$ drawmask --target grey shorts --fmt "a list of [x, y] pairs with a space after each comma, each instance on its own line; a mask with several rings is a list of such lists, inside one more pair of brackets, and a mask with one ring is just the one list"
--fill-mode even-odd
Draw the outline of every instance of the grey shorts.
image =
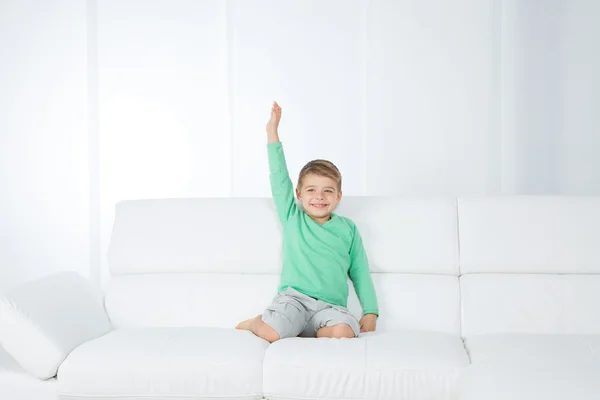
[[340, 324], [347, 324], [353, 329], [356, 338], [360, 330], [359, 321], [350, 312], [347, 308], [335, 305], [307, 296], [292, 288], [288, 288], [276, 296], [270, 306], [266, 308], [262, 315], [262, 321], [272, 327], [279, 335], [281, 339], [286, 338], [299, 336], [306, 337], [316, 337], [317, 331], [321, 328], [334, 326]]

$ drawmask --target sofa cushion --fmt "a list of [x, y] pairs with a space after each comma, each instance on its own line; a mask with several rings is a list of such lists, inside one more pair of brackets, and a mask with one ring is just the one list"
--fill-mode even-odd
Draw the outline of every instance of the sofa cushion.
[[460, 278], [462, 309], [462, 333], [464, 337], [477, 335], [511, 333], [532, 334], [600, 334], [600, 321], [598, 304], [600, 304], [600, 275], [517, 274], [469, 274]]
[[544, 365], [548, 363], [574, 364], [595, 363], [600, 367], [600, 335], [564, 335], [513, 334], [494, 334], [490, 335], [478, 335], [467, 338], [465, 344], [473, 364], [492, 362], [497, 364], [502, 363], [527, 363], [532, 364], [536, 363]]
[[[191, 198], [187, 199], [151, 199], [122, 201], [116, 204], [114, 224], [107, 256], [111, 275], [157, 273], [223, 273], [276, 274], [281, 271], [281, 227], [271, 198]], [[428, 273], [458, 276], [457, 198], [416, 198], [348, 196], [340, 203], [337, 213], [353, 220], [360, 231], [368, 254], [372, 271], [386, 273]]]
[[97, 400], [121, 398], [134, 399], [166, 399], [179, 398], [212, 399], [217, 398], [260, 399], [262, 395], [262, 362], [268, 343], [249, 332], [230, 329], [186, 327], [182, 328], [136, 328], [118, 329], [102, 337], [84, 344], [73, 351], [62, 364], [58, 372], [59, 394], [62, 399], [82, 399], [92, 397]]
[[367, 349], [366, 353], [367, 363], [367, 391], [365, 399], [390, 400], [434, 399], [439, 400], [454, 400], [456, 395], [458, 379], [463, 370], [468, 365], [469, 360], [461, 338], [457, 335], [435, 332], [420, 332], [416, 331], [384, 334], [370, 333], [365, 335]]
[[539, 273], [596, 274], [600, 273], [600, 247], [597, 242], [600, 235], [600, 197], [582, 196], [485, 196], [481, 197], [460, 198], [458, 202], [458, 210], [460, 246], [460, 270], [461, 274], [474, 273]]
[[38, 378], [45, 379], [55, 376], [57, 369], [69, 352], [83, 342], [101, 336], [112, 329], [110, 322], [104, 310], [101, 293], [94, 288], [90, 282], [73, 272], [61, 272], [11, 288], [0, 299], [0, 345], [25, 369]]
[[596, 363], [573, 364], [569, 363], [532, 364], [515, 362], [508, 364], [488, 362], [476, 363], [469, 365], [460, 377], [457, 400], [566, 400], [598, 400], [600, 392], [600, 366]]
[[[380, 316], [377, 326], [378, 332], [415, 331], [432, 331], [460, 335], [460, 294], [459, 279], [453, 276], [422, 274], [382, 274], [376, 273], [372, 276], [379, 302]], [[356, 297], [352, 291], [348, 304], [350, 310], [354, 311], [358, 302]], [[362, 317], [362, 312], [358, 317]]]
[[600, 335], [548, 335], [526, 334], [496, 334], [471, 336], [465, 341], [472, 363], [460, 378], [459, 389], [459, 400], [502, 400], [506, 399], [517, 400], [588, 400], [597, 399], [600, 389]]
[[459, 262], [457, 199], [452, 197], [426, 197], [346, 196], [340, 203], [336, 212], [353, 220], [360, 231], [369, 259], [371, 271], [385, 273], [436, 274], [459, 276]]
[[406, 332], [384, 333], [362, 333], [358, 339], [314, 339], [296, 338], [279, 341], [272, 344], [266, 352], [264, 364], [264, 385], [265, 397], [272, 400], [307, 398], [312, 399], [377, 399], [381, 400], [436, 399], [454, 399], [458, 377], [461, 371], [469, 362], [460, 336], [433, 332]]
[[45, 380], [41, 380], [30, 374], [18, 365], [16, 361], [0, 346], [0, 399], [7, 400], [56, 400], [56, 395], [57, 383], [55, 378]]
[[114, 326], [118, 328], [143, 327], [170, 327], [199, 326], [219, 328], [233, 328], [241, 321], [262, 313], [276, 295], [279, 276], [272, 274], [220, 274], [208, 273], [186, 274], [162, 274], [126, 275], [112, 277], [106, 289], [106, 309]]
[[[175, 327], [190, 326], [203, 326], [221, 328], [232, 328], [242, 320], [261, 314], [272, 301], [276, 293], [279, 276], [273, 275], [199, 273], [195, 274], [164, 274], [124, 275], [111, 278], [106, 291], [106, 309], [114, 326], [118, 328], [153, 326]], [[458, 278], [454, 276], [409, 274], [387, 274], [373, 273], [373, 280], [378, 294], [381, 316], [378, 325], [379, 331], [414, 330], [431, 330], [460, 334], [460, 292]], [[348, 308], [359, 320], [362, 316], [362, 309], [351, 283], [349, 289]]]
[[272, 343], [266, 352], [264, 362], [264, 395], [268, 400], [291, 399], [363, 399], [366, 391], [366, 339], [289, 338]]
[[122, 274], [211, 272], [216, 273], [278, 273], [281, 269], [281, 251], [274, 245], [281, 236], [281, 229], [272, 199], [266, 198], [241, 199], [237, 198], [203, 198], [199, 199], [172, 199], [128, 200], [117, 202], [115, 209], [115, 218], [107, 258], [112, 277]]

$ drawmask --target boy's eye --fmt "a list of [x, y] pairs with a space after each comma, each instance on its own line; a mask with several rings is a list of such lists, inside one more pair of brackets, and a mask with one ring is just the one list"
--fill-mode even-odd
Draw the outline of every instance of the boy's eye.
[[326, 189], [326, 192], [331, 193], [334, 191], [328, 189], [327, 191]]
[[311, 192], [315, 191], [313, 190], [315, 189], [309, 189], [306, 191]]

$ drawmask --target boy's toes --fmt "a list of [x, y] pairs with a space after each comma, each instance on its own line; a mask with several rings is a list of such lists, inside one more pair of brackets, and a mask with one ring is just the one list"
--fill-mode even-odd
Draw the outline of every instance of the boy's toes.
[[239, 323], [236, 327], [236, 329], [246, 330], [250, 330], [250, 327], [252, 319], [249, 319]]

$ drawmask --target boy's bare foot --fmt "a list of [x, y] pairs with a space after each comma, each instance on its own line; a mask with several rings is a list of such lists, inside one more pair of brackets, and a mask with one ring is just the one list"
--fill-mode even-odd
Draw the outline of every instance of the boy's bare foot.
[[239, 323], [236, 327], [236, 329], [245, 330], [251, 330], [251, 325], [254, 318], [249, 318], [251, 319], [248, 319]]
[[241, 330], [246, 330], [250, 331], [259, 337], [271, 343], [280, 339], [279, 334], [272, 328], [268, 325], [262, 321], [262, 313], [256, 317], [249, 319], [239, 323], [235, 328]]
[[262, 318], [262, 314], [260, 314], [256, 316], [256, 317], [248, 319], [239, 323], [236, 327], [236, 329], [245, 330], [252, 330], [252, 326], [256, 319], [257, 320], [261, 320]]

